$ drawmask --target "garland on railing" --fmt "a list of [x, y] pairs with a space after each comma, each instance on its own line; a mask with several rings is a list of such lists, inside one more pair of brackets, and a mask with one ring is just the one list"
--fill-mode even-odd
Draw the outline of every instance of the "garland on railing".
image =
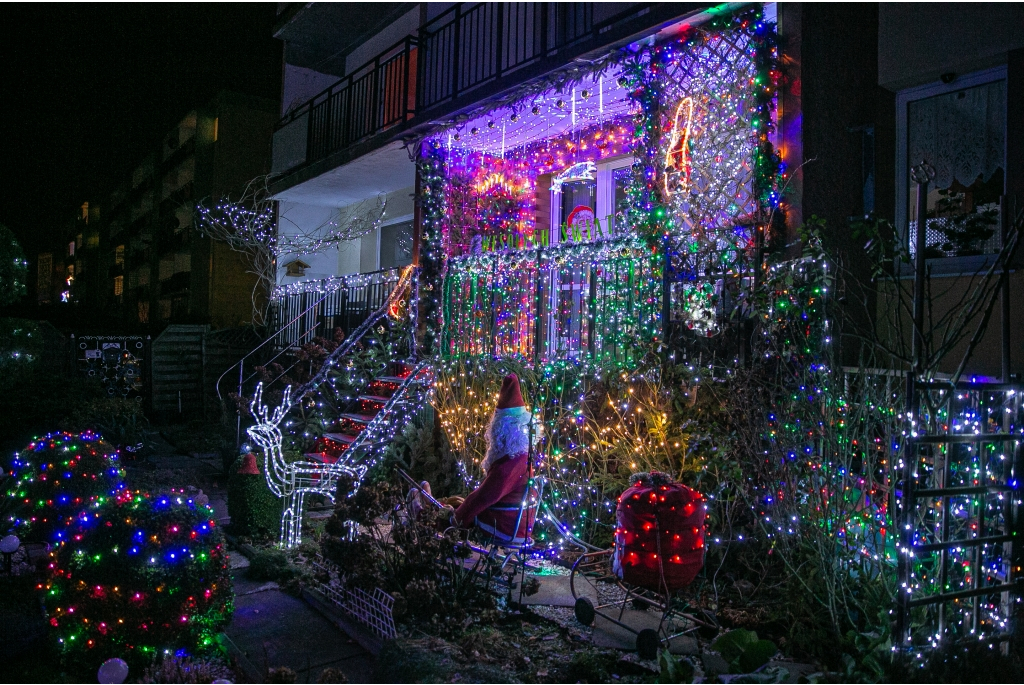
[[284, 285], [277, 285], [274, 289], [272, 295], [274, 299], [307, 293], [327, 294], [343, 289], [350, 289], [385, 283], [395, 280], [400, 276], [400, 269], [394, 268], [375, 272], [333, 276], [323, 279], [302, 281]]
[[[445, 329], [440, 353], [445, 356], [485, 353], [503, 357], [513, 356], [538, 362], [591, 358], [626, 363], [635, 357], [635, 340], [650, 337], [657, 322], [655, 282], [649, 253], [643, 243], [634, 237], [587, 244], [575, 244], [518, 252], [489, 253], [450, 260], [443, 295]], [[575, 295], [554, 301], [539, 294], [567, 289]]]

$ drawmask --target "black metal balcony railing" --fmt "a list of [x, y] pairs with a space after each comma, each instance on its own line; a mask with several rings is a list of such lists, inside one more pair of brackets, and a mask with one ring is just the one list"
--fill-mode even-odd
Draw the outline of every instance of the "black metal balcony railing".
[[423, 50], [417, 104], [418, 110], [425, 110], [526, 66], [540, 61], [550, 53], [567, 47], [590, 34], [594, 28], [592, 3], [559, 3], [555, 4], [521, 2], [517, 3], [483, 3], [468, 7], [460, 2], [427, 25], [419, 32]]
[[310, 164], [383, 132], [396, 133], [445, 114], [443, 110], [464, 107], [475, 96], [484, 98], [555, 68], [587, 52], [617, 42], [699, 5], [693, 4], [653, 3], [459, 3], [420, 29], [418, 36], [409, 36], [283, 117], [275, 129], [273, 173], [277, 174]]
[[[416, 84], [416, 40], [410, 35], [296, 109], [278, 123], [277, 133], [296, 126], [305, 128], [305, 162], [315, 161], [411, 118], [414, 112]], [[287, 138], [275, 134], [275, 145], [286, 144]]]

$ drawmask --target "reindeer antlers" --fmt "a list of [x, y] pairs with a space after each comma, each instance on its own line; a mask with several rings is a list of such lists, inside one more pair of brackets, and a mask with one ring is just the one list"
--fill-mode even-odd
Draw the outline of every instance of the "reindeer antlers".
[[281, 405], [275, 408], [268, 418], [269, 408], [262, 403], [263, 383], [259, 383], [255, 392], [254, 398], [250, 405], [250, 411], [258, 420], [259, 424], [270, 425], [276, 427], [281, 421], [290, 409], [292, 405], [291, 393], [292, 391], [292, 386], [287, 386], [284, 392]]

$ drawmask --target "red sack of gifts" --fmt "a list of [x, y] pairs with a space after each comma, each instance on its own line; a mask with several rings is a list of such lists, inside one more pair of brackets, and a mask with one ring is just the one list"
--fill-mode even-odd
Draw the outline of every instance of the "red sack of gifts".
[[702, 496], [687, 486], [673, 482], [668, 475], [653, 471], [648, 474], [636, 474], [630, 479], [631, 486], [619, 497], [613, 557], [613, 571], [624, 582], [658, 592], [670, 592], [689, 585], [703, 566], [706, 509]]

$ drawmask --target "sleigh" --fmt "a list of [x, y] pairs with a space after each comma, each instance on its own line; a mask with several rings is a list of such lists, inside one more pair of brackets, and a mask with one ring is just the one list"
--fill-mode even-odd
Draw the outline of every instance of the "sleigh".
[[[574, 601], [574, 615], [580, 623], [591, 626], [599, 617], [633, 634], [638, 655], [643, 659], [654, 659], [660, 647], [670, 648], [673, 639], [695, 632], [709, 638], [717, 634], [718, 626], [712, 614], [693, 605], [688, 598], [687, 592], [704, 567], [704, 506], [699, 494], [680, 484], [656, 481], [634, 485], [621, 496], [617, 513], [615, 544], [611, 549], [586, 552], [576, 560], [570, 573], [570, 587]], [[639, 627], [625, 620], [627, 610], [653, 612], [657, 618], [656, 627]], [[621, 599], [595, 604], [590, 597], [600, 597], [597, 586], [602, 583], [613, 583], [623, 592]]]

